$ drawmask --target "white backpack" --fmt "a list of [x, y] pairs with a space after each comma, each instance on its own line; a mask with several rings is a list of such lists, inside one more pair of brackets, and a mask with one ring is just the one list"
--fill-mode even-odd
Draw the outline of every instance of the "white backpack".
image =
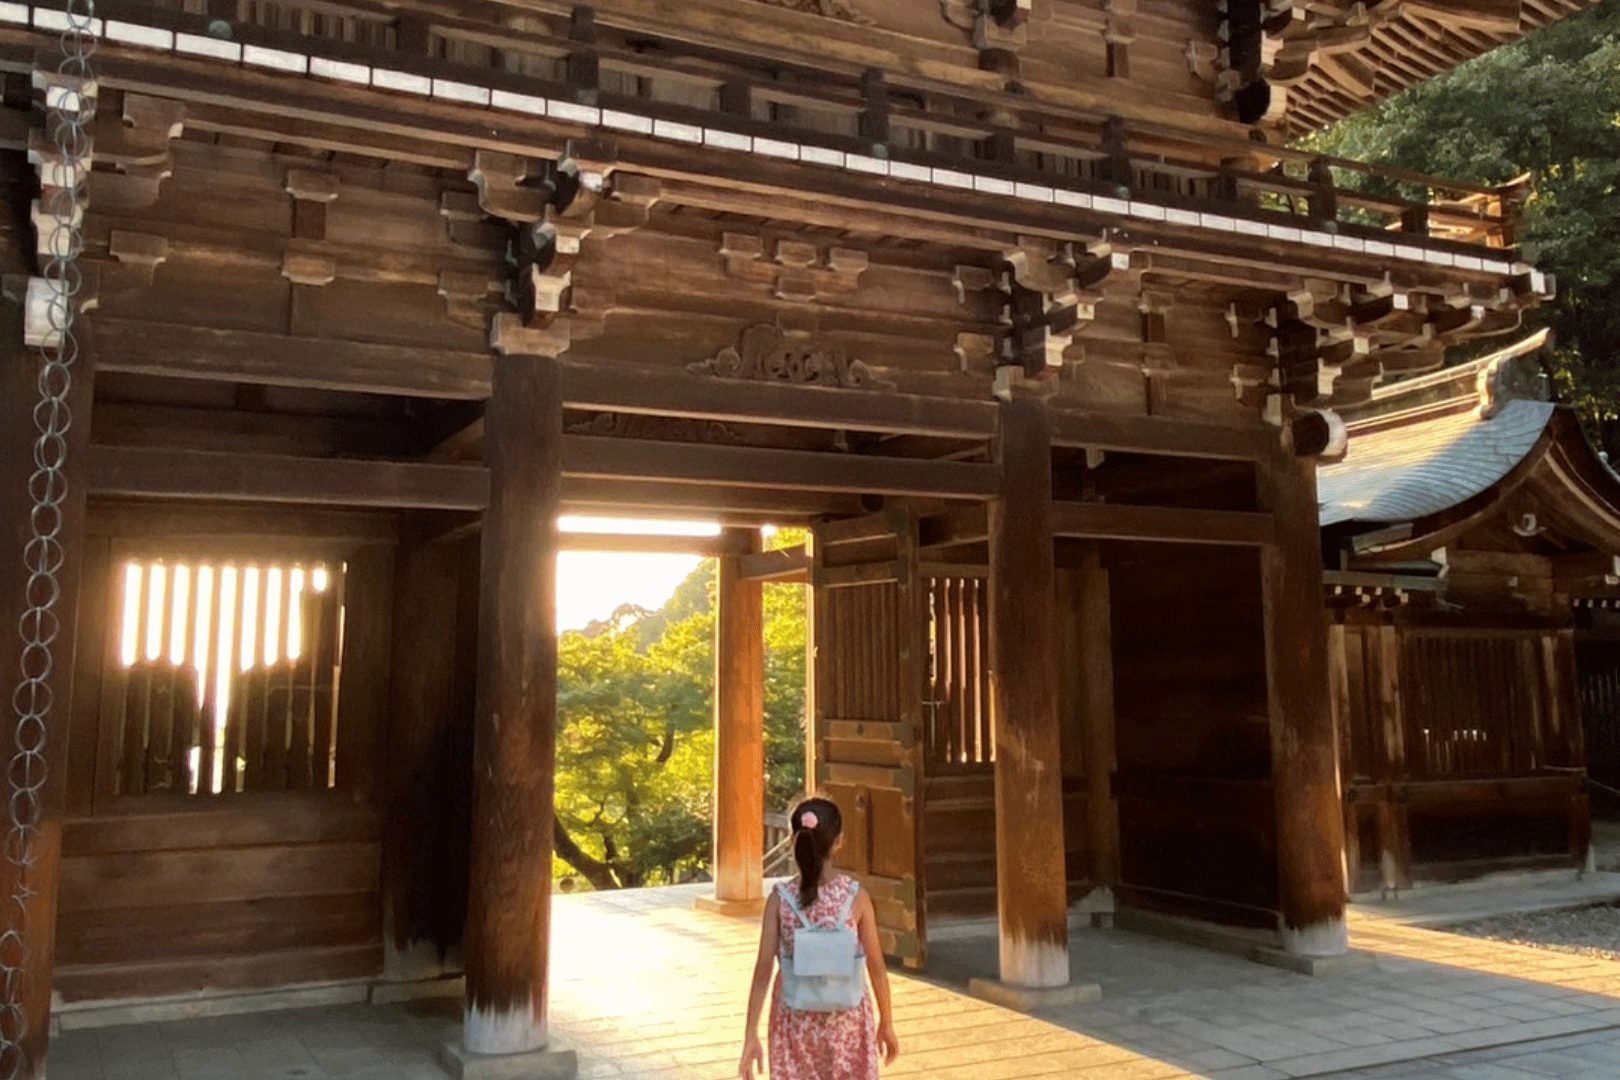
[[783, 1001], [791, 1010], [825, 1012], [843, 1011], [859, 1007], [865, 995], [864, 957], [859, 954], [857, 931], [847, 925], [860, 886], [853, 884], [850, 894], [830, 927], [811, 925], [785, 883], [778, 886], [778, 896], [798, 920], [792, 954], [783, 949], [780, 959]]

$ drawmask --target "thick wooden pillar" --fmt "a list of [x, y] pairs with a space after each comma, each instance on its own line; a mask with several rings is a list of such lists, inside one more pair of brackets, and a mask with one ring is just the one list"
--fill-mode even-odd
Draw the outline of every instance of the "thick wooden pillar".
[[1326, 628], [1320, 597], [1322, 572], [1314, 460], [1280, 448], [1260, 464], [1261, 503], [1275, 515], [1278, 541], [1262, 549], [1262, 580], [1282, 938], [1286, 950], [1305, 956], [1335, 956], [1347, 950], [1343, 859], [1344, 819], [1339, 789], [1337, 753], [1330, 699]]
[[[43, 737], [43, 786], [40, 792], [38, 828], [30, 850], [34, 860], [25, 882], [34, 894], [21, 921], [13, 901], [19, 885], [19, 868], [9, 859], [0, 859], [0, 930], [22, 930], [22, 950], [5, 949], [5, 956], [23, 955], [19, 997], [21, 1025], [4, 1019], [4, 1035], [18, 1044], [0, 1056], [0, 1072], [26, 1080], [41, 1080], [45, 1076], [50, 1020], [63, 818], [69, 767], [67, 738], [71, 713], [82, 561], [85, 548], [85, 489], [83, 465], [90, 432], [93, 373], [87, 325], [77, 325], [81, 354], [72, 367], [72, 386], [67, 400], [72, 419], [66, 433], [60, 526], [61, 564], [56, 578], [60, 591], [53, 611], [59, 626], [51, 647], [49, 689], [51, 703]], [[21, 308], [10, 299], [0, 302], [0, 524], [0, 718], [0, 763], [10, 764], [17, 749], [18, 715], [13, 703], [24, 669], [19, 623], [26, 608], [28, 573], [24, 560], [25, 547], [32, 535], [30, 482], [37, 431], [34, 416], [42, 360], [37, 350], [24, 346]], [[9, 835], [11, 814], [0, 814], [0, 835]], [[9, 807], [13, 790], [8, 767], [5, 789]], [[29, 668], [40, 670], [37, 656]]]
[[757, 530], [727, 529], [724, 555], [718, 556], [715, 628], [715, 747], [713, 843], [715, 904], [731, 914], [756, 911], [763, 903], [764, 735], [764, 659], [762, 583], [741, 577], [741, 556], [761, 549]]
[[1003, 472], [1002, 494], [989, 505], [990, 633], [994, 720], [997, 877], [1001, 982], [1019, 988], [1065, 987], [1070, 979], [1056, 648], [1056, 580], [1053, 541], [1050, 431], [1043, 404], [1017, 397], [1002, 405], [996, 455]]
[[1113, 684], [1113, 664], [1109, 575], [1102, 563], [1100, 546], [1092, 543], [1086, 547], [1079, 573], [1079, 644], [1081, 652], [1081, 726], [1086, 798], [1086, 844], [1088, 871], [1093, 888], [1113, 890], [1119, 882], [1120, 864], [1118, 810], [1112, 794], [1112, 779], [1117, 766]]
[[[1376, 695], [1374, 702], [1380, 718], [1374, 780], [1391, 785], [1410, 779], [1406, 750], [1406, 725], [1403, 706], [1400, 637], [1396, 626], [1385, 623], [1368, 632], [1367, 660], [1374, 672], [1369, 682]], [[1387, 895], [1412, 887], [1412, 862], [1408, 811], [1406, 805], [1385, 797], [1376, 804], [1375, 831], [1379, 851], [1380, 885]]]
[[482, 532], [468, 913], [465, 941], [466, 995], [463, 1049], [471, 1054], [514, 1054], [542, 1049], [547, 1041], [547, 983], [552, 871], [556, 737], [556, 677], [555, 582], [560, 489], [561, 411], [558, 373], [554, 360], [518, 355], [495, 357], [492, 394], [487, 406], [485, 452], [490, 474], [490, 499]]

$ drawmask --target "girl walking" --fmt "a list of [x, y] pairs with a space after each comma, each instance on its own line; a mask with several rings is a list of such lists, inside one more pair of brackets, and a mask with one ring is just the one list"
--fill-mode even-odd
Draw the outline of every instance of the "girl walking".
[[[892, 1025], [888, 980], [871, 899], [852, 878], [834, 871], [832, 861], [842, 843], [841, 815], [836, 804], [825, 798], [810, 798], [791, 813], [798, 878], [773, 888], [763, 915], [760, 947], [751, 985], [746, 1032], [738, 1076], [753, 1080], [766, 1059], [757, 1033], [766, 988], [778, 959], [782, 963], [772, 991], [769, 1027], [769, 1069], [772, 1080], [877, 1080], [879, 1055], [892, 1064], [900, 1049]], [[867, 976], [877, 1005], [877, 1019], [866, 991]]]

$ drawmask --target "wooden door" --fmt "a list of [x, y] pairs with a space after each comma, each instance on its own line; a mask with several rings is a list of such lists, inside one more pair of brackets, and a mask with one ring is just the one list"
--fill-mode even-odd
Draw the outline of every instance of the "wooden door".
[[817, 788], [841, 807], [845, 827], [840, 866], [860, 879], [874, 900], [884, 951], [913, 968], [925, 961], [924, 891], [919, 793], [922, 788], [921, 735], [926, 662], [926, 592], [916, 573], [915, 523], [910, 519], [896, 519], [882, 537], [838, 542], [851, 531], [841, 522], [817, 529], [814, 544], [812, 633], [814, 682], [812, 755]]

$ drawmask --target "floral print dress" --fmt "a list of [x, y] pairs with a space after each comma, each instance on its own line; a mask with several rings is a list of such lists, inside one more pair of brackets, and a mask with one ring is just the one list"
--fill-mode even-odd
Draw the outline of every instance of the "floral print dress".
[[[879, 1058], [874, 1011], [870, 994], [864, 997], [859, 1007], [834, 1013], [791, 1010], [783, 999], [780, 972], [773, 987], [768, 1033], [770, 1077], [774, 1080], [877, 1080]], [[803, 912], [812, 925], [830, 926], [857, 887], [850, 877], [840, 874], [818, 887], [815, 903]], [[781, 951], [791, 953], [798, 920], [787, 904], [779, 900], [779, 927]], [[783, 882], [776, 887], [797, 901], [797, 883]], [[854, 927], [857, 919], [852, 910], [847, 926]]]

